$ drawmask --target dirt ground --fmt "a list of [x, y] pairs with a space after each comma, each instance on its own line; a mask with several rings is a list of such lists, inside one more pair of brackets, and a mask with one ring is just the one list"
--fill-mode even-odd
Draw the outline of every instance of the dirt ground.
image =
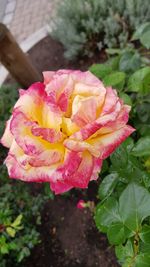
[[77, 209], [76, 205], [79, 198], [74, 196], [65, 198], [60, 196], [51, 201], [52, 200], [48, 201], [44, 208], [42, 215], [42, 223], [39, 229], [41, 234], [41, 238], [42, 242], [38, 246], [34, 248], [31, 255], [28, 259], [25, 264], [26, 267], [95, 267], [115, 267], [119, 266], [116, 261], [114, 253], [113, 248], [109, 247], [106, 236], [98, 232], [96, 228], [94, 223], [93, 216], [88, 209], [81, 210]]

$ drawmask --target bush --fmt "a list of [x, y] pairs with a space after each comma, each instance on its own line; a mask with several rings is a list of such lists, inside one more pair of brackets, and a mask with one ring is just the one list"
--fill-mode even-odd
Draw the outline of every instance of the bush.
[[146, 22], [150, 20], [150, 9], [149, 0], [142, 1], [142, 0], [72, 0], [64, 0], [58, 6], [55, 17], [53, 20], [53, 26], [52, 35], [62, 43], [66, 49], [65, 56], [71, 59], [79, 55], [86, 55], [91, 56], [93, 51], [101, 48], [106, 46], [110, 48], [113, 47], [124, 47], [130, 37], [132, 32], [142, 23]]
[[135, 51], [131, 51], [127, 50], [123, 51], [116, 50], [119, 54], [118, 56], [111, 58], [104, 64], [95, 64], [90, 67], [90, 71], [103, 81], [106, 86], [112, 86], [117, 89], [118, 93], [125, 103], [132, 106], [130, 117], [131, 124], [136, 128], [136, 132], [117, 148], [115, 152], [111, 155], [109, 160], [105, 160], [105, 170], [103, 167], [101, 174], [102, 181], [99, 186], [98, 194], [99, 202], [96, 206], [94, 219], [97, 227], [101, 232], [106, 233], [110, 244], [114, 246], [117, 258], [122, 267], [128, 266], [137, 267], [150, 266], [150, 258], [149, 254], [150, 244], [150, 160], [150, 67], [143, 65], [140, 55]]

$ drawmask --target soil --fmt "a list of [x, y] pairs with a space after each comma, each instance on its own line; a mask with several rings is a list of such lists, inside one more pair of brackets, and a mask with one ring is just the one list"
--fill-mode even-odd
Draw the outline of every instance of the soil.
[[[32, 63], [40, 73], [47, 70], [69, 69], [74, 69], [87, 70], [89, 66], [90, 66], [94, 63], [98, 63], [103, 62], [106, 60], [106, 54], [104, 50], [100, 51], [101, 52], [97, 51], [97, 53], [90, 58], [86, 57], [80, 58], [73, 61], [68, 61], [68, 60], [64, 58], [63, 53], [64, 55], [64, 49], [61, 43], [60, 43], [53, 39], [49, 36], [48, 36], [43, 39], [31, 49], [28, 53], [29, 56]], [[15, 80], [9, 75], [6, 80], [5, 83], [15, 83]]]
[[[57, 196], [53, 201], [49, 200], [43, 208], [42, 215], [42, 223], [38, 230], [41, 235], [41, 243], [33, 249], [31, 255], [22, 266], [29, 267], [118, 267], [114, 251], [108, 244], [106, 236], [98, 232], [95, 226], [92, 213], [88, 209], [80, 210], [76, 207], [77, 202], [82, 198], [89, 200], [96, 201], [97, 183], [95, 182], [90, 183], [89, 189], [84, 191], [76, 190], [71, 196], [67, 197]], [[30, 50], [28, 54], [35, 67], [41, 72], [45, 70], [74, 69], [87, 70], [90, 65], [97, 62], [104, 62], [106, 59], [106, 55], [104, 51], [99, 52], [90, 59], [86, 57], [70, 62], [63, 57], [64, 50], [62, 45], [48, 36], [41, 41]], [[15, 81], [9, 76], [6, 81], [6, 83], [12, 83]], [[33, 193], [38, 190], [38, 183], [32, 187], [35, 189]]]
[[33, 63], [40, 72], [45, 71], [43, 70], [48, 70], [69, 69], [74, 69], [87, 70], [90, 65], [97, 62], [104, 62], [106, 59], [106, 55], [104, 51], [98, 52], [90, 58], [86, 57], [85, 57], [71, 61], [66, 60], [63, 55], [64, 53], [64, 49], [61, 43], [60, 43], [53, 39], [49, 36], [47, 36], [30, 50], [29, 53], [28, 53]]
[[79, 210], [76, 206], [78, 199], [74, 196], [65, 198], [59, 196], [52, 201], [48, 201], [44, 208], [42, 215], [42, 223], [39, 229], [41, 236], [42, 241], [41, 244], [34, 248], [31, 255], [28, 259], [25, 264], [26, 267], [95, 267], [115, 267], [119, 266], [116, 261], [113, 249], [109, 246], [107, 241], [106, 236], [98, 232], [94, 224], [93, 217], [91, 213], [88, 209]]

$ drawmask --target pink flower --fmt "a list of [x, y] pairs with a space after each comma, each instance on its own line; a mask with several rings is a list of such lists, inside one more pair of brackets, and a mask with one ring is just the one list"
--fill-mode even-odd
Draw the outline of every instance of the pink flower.
[[78, 209], [82, 209], [86, 207], [86, 202], [83, 200], [79, 200], [78, 204], [77, 202], [77, 207]]
[[20, 97], [14, 107], [11, 118], [8, 120], [4, 134], [1, 140], [2, 144], [10, 149], [5, 162], [7, 166], [10, 177], [29, 182], [49, 182], [52, 190], [57, 194], [65, 192], [74, 187], [79, 188], [86, 188], [90, 180], [96, 180], [102, 164], [103, 159], [109, 156], [134, 130], [131, 126], [127, 125], [130, 108], [128, 105], [124, 105], [122, 100], [117, 96], [117, 92], [110, 87], [106, 89], [101, 81], [88, 71], [86, 72], [67, 70], [61, 70], [54, 72], [44, 72], [44, 83], [36, 83], [30, 86], [28, 90], [20, 90]]

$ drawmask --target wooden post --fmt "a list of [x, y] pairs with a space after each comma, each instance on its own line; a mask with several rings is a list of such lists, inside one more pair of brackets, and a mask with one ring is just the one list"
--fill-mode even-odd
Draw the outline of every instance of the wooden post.
[[36, 81], [41, 81], [42, 77], [33, 66], [28, 58], [19, 46], [15, 40], [15, 39], [11, 33], [8, 29], [4, 24], [0, 23], [0, 60], [1, 62], [15, 79], [20, 85], [26, 88]]

